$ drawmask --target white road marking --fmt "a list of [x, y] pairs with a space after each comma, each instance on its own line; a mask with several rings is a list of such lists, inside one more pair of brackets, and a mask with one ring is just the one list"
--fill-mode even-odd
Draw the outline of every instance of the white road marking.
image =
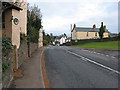
[[96, 53], [99, 54], [101, 53]]
[[[110, 56], [108, 55], [107, 55], [95, 52], [87, 50], [81, 50], [83, 51], [87, 51], [91, 53], [99, 54], [101, 55]], [[116, 58], [114, 57], [112, 56], [112, 58]]]
[[[67, 52], [77, 56], [83, 59], [83, 58], [86, 59], [86, 61], [92, 62], [90, 62], [95, 64], [103, 68], [105, 68], [105, 69], [109, 70], [115, 73], [120, 74], [120, 72], [119, 71], [117, 71], [107, 66], [103, 65], [99, 63], [77, 54], [70, 51], [67, 51]], [[84, 61], [85, 61], [85, 60]]]
[[116, 57], [111, 57], [114, 58]]

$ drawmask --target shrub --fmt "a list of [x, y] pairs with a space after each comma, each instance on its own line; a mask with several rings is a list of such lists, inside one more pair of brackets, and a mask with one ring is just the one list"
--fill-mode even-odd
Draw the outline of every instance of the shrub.
[[9, 63], [2, 62], [2, 72], [4, 72], [8, 69], [9, 65]]
[[7, 55], [11, 49], [12, 50], [14, 48], [11, 42], [10, 38], [2, 38], [2, 51], [3, 55]]
[[30, 40], [30, 42], [37, 43], [38, 43], [39, 35], [39, 31], [37, 30], [33, 27], [32, 26], [28, 35], [28, 36]]
[[28, 40], [27, 41], [27, 36], [24, 35], [26, 34], [20, 34], [20, 40], [27, 42]]

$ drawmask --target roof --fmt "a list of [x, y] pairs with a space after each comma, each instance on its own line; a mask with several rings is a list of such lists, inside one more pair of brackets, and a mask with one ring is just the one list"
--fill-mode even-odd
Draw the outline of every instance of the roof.
[[[81, 31], [90, 32], [99, 32], [99, 28], [94, 28], [96, 29], [90, 28], [80, 27], [76, 27], [75, 30], [77, 32]], [[105, 29], [105, 32], [109, 32], [108, 29]], [[72, 29], [72, 31], [73, 31], [73, 30]]]
[[63, 36], [65, 38], [67, 36], [63, 35], [59, 35], [61, 36], [58, 36], [54, 39], [61, 39]]
[[65, 40], [67, 40], [71, 39], [71, 37], [69, 37]]
[[9, 9], [14, 9], [19, 10], [17, 11], [23, 10], [23, 9], [12, 3], [8, 2], [2, 2], [2, 5], [7, 7], [5, 10], [5, 11]]

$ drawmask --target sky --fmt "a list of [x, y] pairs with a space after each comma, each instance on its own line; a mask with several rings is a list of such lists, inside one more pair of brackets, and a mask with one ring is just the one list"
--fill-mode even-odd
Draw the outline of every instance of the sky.
[[111, 33], [118, 33], [118, 1], [120, 0], [28, 0], [28, 3], [30, 3], [30, 6], [37, 5], [41, 10], [42, 16], [42, 21], [43, 29], [44, 29], [46, 33], [53, 33], [53, 35], [60, 35], [64, 33], [66, 33], [69, 37], [71, 34], [71, 30], [70, 25], [76, 24], [77, 27], [88, 27], [92, 28], [94, 24], [95, 24], [98, 29], [101, 25], [101, 22], [104, 22], [104, 26], [105, 24], [107, 28]]

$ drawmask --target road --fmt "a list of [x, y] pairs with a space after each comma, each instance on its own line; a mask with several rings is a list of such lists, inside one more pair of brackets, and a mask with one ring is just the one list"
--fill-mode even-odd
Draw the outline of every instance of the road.
[[90, 51], [78, 48], [69, 47], [65, 46], [49, 46], [45, 51], [45, 66], [47, 74], [50, 84], [50, 88], [118, 88], [118, 76], [120, 73], [119, 71], [118, 73], [118, 59], [111, 56], [107, 56], [99, 54], [100, 53], [90, 52]]

